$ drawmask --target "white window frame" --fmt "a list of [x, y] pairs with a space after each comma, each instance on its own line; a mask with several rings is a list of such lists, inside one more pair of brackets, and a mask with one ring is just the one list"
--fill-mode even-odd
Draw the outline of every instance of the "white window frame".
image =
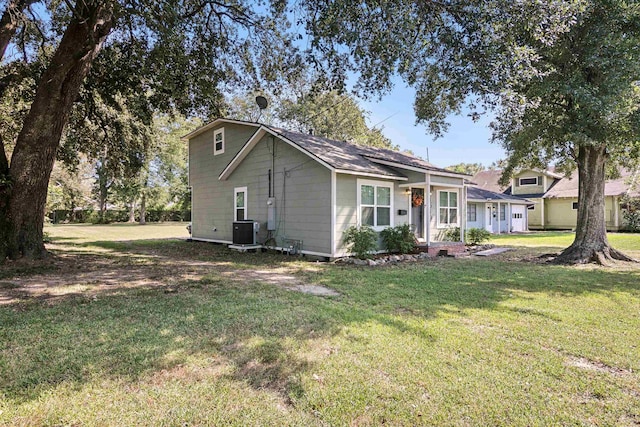
[[[233, 207], [233, 221], [247, 220], [248, 216], [248, 197], [247, 186], [243, 187], [238, 187], [234, 188]], [[238, 219], [238, 212], [237, 212], [240, 208], [238, 207], [236, 202], [238, 193], [242, 193], [240, 192], [244, 193], [244, 206], [241, 208], [244, 209], [244, 219]]]
[[[438, 190], [437, 199], [437, 218], [438, 228], [450, 228], [460, 226], [461, 200], [459, 191], [443, 190]], [[440, 206], [440, 193], [455, 193], [457, 200], [457, 206], [454, 208], [449, 206], [445, 207]], [[447, 222], [449, 218], [449, 211], [453, 209], [457, 211], [456, 219], [457, 219], [456, 223], [444, 223], [441, 221], [440, 208], [447, 208]], [[450, 197], [448, 194], [447, 198], [450, 203]]]
[[[519, 186], [538, 186], [542, 184], [539, 181], [539, 177], [537, 176], [535, 177], [523, 177], [519, 178]], [[522, 182], [523, 179], [529, 180], [530, 179], [535, 179], [536, 182], [533, 184], [528, 184], [530, 183], [524, 184]]]
[[[219, 155], [224, 153], [225, 151], [225, 142], [224, 127], [223, 127], [214, 131], [213, 138], [213, 145], [214, 155]], [[216, 140], [218, 135], [221, 135], [221, 148], [217, 150], [217, 144]]]
[[503, 204], [501, 204], [498, 213], [500, 222], [501, 221], [506, 221], [507, 217], [507, 205]]
[[[394, 226], [394, 183], [385, 181], [365, 180], [357, 179], [357, 220], [358, 226], [362, 225], [362, 206], [361, 199], [362, 191], [361, 187], [364, 185], [374, 187], [374, 205], [367, 204], [363, 207], [372, 207], [374, 214], [374, 224], [372, 227], [373, 230], [378, 231]], [[377, 188], [379, 187], [390, 188], [390, 205], [378, 205], [377, 200]], [[390, 209], [390, 225], [378, 225], [377, 210], [380, 207]]]

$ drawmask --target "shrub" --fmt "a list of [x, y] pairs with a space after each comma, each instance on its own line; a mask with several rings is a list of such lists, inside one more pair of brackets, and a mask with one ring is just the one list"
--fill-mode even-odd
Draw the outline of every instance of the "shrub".
[[633, 232], [640, 232], [640, 210], [629, 210], [623, 212], [624, 225], [626, 230]]
[[411, 231], [409, 224], [404, 224], [393, 227], [389, 227], [380, 232], [385, 248], [390, 252], [397, 252], [405, 254], [413, 251], [416, 245], [415, 237]]
[[455, 228], [450, 228], [445, 231], [444, 236], [445, 240], [450, 241], [460, 241], [460, 228], [458, 227], [453, 227]]
[[466, 239], [469, 244], [473, 245], [477, 245], [481, 244], [490, 239], [491, 233], [485, 229], [481, 228], [470, 228], [466, 234]]
[[351, 251], [358, 258], [362, 259], [369, 258], [372, 252], [376, 251], [377, 247], [377, 235], [371, 227], [365, 225], [360, 227], [352, 226], [345, 231], [343, 239], [346, 244], [351, 246]]

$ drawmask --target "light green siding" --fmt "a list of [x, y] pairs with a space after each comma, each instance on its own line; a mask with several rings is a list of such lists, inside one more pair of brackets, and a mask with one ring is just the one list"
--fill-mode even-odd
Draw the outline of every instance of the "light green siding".
[[337, 174], [336, 183], [336, 210], [335, 233], [336, 248], [338, 253], [343, 253], [347, 250], [343, 241], [343, 234], [345, 230], [351, 226], [357, 225], [357, 177], [352, 175]]
[[533, 209], [528, 209], [527, 215], [528, 219], [528, 225], [530, 229], [542, 229], [542, 211], [544, 204], [546, 201], [542, 199], [538, 198], [529, 198], [529, 200], [533, 202]]
[[[400, 188], [399, 185], [407, 182], [402, 181], [396, 181], [344, 174], [337, 174], [336, 183], [336, 216], [335, 227], [336, 255], [343, 255], [349, 252], [343, 241], [343, 233], [349, 226], [358, 226], [358, 180], [373, 181], [378, 182], [391, 183], [393, 187], [393, 201], [391, 215], [391, 221], [394, 226], [406, 223], [408, 220], [408, 215], [398, 215], [398, 210], [402, 209], [407, 210], [409, 207], [409, 196], [405, 194], [407, 188]], [[381, 241], [379, 241], [379, 248], [382, 249]], [[422, 182], [424, 182], [424, 175], [422, 175]], [[401, 172], [406, 175], [405, 171]]]
[[[512, 194], [516, 195], [535, 194], [541, 194], [547, 191], [553, 181], [553, 179], [545, 176], [540, 172], [528, 170], [525, 170], [516, 175], [513, 180], [512, 187]], [[542, 181], [541, 185], [519, 185], [519, 180], [529, 178], [537, 178], [542, 177]]]
[[[189, 183], [192, 188], [192, 236], [205, 239], [231, 241], [231, 221], [222, 221], [226, 217], [232, 218], [232, 210], [233, 186], [227, 192], [228, 186], [220, 183], [218, 176], [256, 130], [254, 127], [226, 123], [199, 135], [189, 141]], [[223, 154], [214, 156], [213, 137], [214, 131], [223, 127], [225, 131], [225, 149]], [[251, 216], [251, 204], [248, 211]], [[248, 194], [251, 198], [251, 189]], [[215, 227], [218, 231], [213, 231]]]
[[[269, 196], [269, 170], [274, 162], [272, 178], [275, 187], [276, 231], [270, 234], [275, 238], [275, 246], [282, 247], [289, 246], [287, 239], [302, 241], [302, 250], [327, 255], [331, 254], [331, 174], [329, 170], [297, 149], [282, 141], [269, 135], [262, 138], [247, 156], [230, 175], [227, 180], [221, 181], [217, 178], [234, 156], [253, 134], [256, 129], [225, 124], [225, 137], [227, 144], [224, 155], [213, 157], [212, 141], [214, 128], [191, 141], [190, 158], [191, 182], [193, 189], [193, 238], [229, 242], [232, 238], [232, 224], [234, 220], [233, 198], [235, 187], [247, 187], [247, 218], [260, 222], [259, 243], [263, 243], [269, 236], [267, 230], [267, 200]], [[275, 143], [275, 159], [273, 156]]]
[[[577, 225], [577, 210], [572, 210], [572, 204], [579, 201], [577, 198], [554, 198], [550, 199], [545, 199], [545, 229], [575, 229]], [[605, 219], [607, 230], [614, 231], [619, 230], [622, 217], [618, 203], [615, 202], [614, 197], [608, 196], [605, 199]], [[616, 209], [618, 209], [617, 218], [616, 224]]]
[[431, 175], [431, 185], [456, 186], [463, 186], [463, 178], [452, 177], [435, 175]]
[[569, 198], [556, 198], [552, 199], [545, 199], [545, 229], [572, 229], [576, 227], [577, 219], [577, 210], [572, 210], [572, 203], [577, 201], [577, 199]]

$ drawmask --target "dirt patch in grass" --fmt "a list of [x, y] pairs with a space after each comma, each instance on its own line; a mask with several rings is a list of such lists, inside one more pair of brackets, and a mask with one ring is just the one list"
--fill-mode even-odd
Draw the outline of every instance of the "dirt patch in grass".
[[[308, 283], [303, 276], [305, 263], [293, 262], [294, 258], [270, 254], [240, 254], [229, 251], [224, 247], [202, 242], [166, 241], [154, 244], [125, 242], [122, 247], [116, 246], [108, 250], [98, 247], [57, 244], [49, 247], [53, 257], [36, 267], [26, 263], [8, 263], [0, 267], [0, 305], [9, 305], [32, 300], [46, 300], [49, 304], [64, 298], [76, 296], [96, 297], [101, 294], [118, 292], [125, 289], [140, 288], [158, 288], [173, 293], [181, 286], [201, 282], [205, 284], [223, 281], [230, 281], [247, 284], [253, 282], [267, 283], [295, 291], [321, 296], [337, 296], [338, 293], [328, 288]], [[309, 269], [317, 268], [314, 264], [308, 263]]]
[[586, 358], [582, 357], [568, 356], [566, 361], [566, 365], [576, 367], [580, 369], [596, 372], [609, 374], [618, 376], [622, 376], [631, 375], [632, 371], [610, 366], [607, 365], [601, 362], [590, 360]]

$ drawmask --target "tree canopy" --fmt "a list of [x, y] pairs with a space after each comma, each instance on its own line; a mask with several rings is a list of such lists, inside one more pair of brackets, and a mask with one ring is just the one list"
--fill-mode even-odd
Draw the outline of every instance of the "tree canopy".
[[432, 133], [439, 135], [447, 126], [446, 117], [450, 112], [459, 113], [463, 104], [473, 110], [495, 110], [494, 139], [505, 147], [509, 157], [503, 174], [506, 179], [517, 166], [544, 167], [553, 160], [566, 170], [577, 166], [580, 179], [578, 222], [575, 243], [557, 259], [566, 262], [605, 261], [610, 258], [628, 259], [608, 246], [604, 219], [604, 180], [607, 163], [628, 162], [640, 156], [640, 4], [621, 0], [525, 1], [487, 0], [428, 2], [385, 2], [367, 1], [354, 3], [344, 0], [316, 5], [307, 1], [306, 6], [315, 12], [308, 26], [317, 49], [325, 52], [331, 68], [361, 70], [358, 87], [365, 92], [388, 89], [397, 74], [416, 89], [415, 109], [417, 120], [428, 125]]
[[[140, 155], [148, 141], [144, 134], [155, 112], [194, 114], [204, 117], [218, 115], [226, 88], [237, 86], [280, 85], [301, 66], [302, 60], [287, 31], [284, 3], [279, 1], [257, 4], [247, 1], [172, 0], [167, 2], [132, 0], [42, 2], [33, 0], [8, 0], [0, 21], [0, 97], [4, 106], [0, 119], [12, 124], [13, 133], [2, 131], [0, 144], [0, 257], [39, 257], [46, 254], [42, 240], [42, 226], [48, 183], [56, 153], [71, 161], [76, 152], [84, 152], [95, 158], [127, 159], [132, 166], [145, 164]], [[12, 54], [4, 57], [10, 43]], [[11, 105], [24, 105], [23, 109], [15, 109]]]

